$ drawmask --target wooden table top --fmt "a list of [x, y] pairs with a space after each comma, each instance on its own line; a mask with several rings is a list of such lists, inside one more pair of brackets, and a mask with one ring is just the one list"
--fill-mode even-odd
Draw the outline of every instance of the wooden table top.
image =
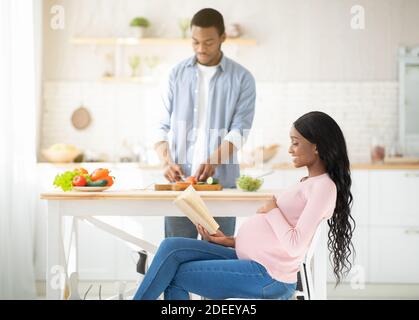
[[[57, 191], [42, 193], [40, 197], [44, 200], [142, 200], [146, 201], [165, 200], [170, 201], [175, 199], [182, 191], [165, 191], [143, 190], [114, 190], [110, 189], [102, 192], [89, 192], [71, 191], [69, 192]], [[279, 190], [264, 190], [262, 189], [256, 192], [246, 192], [235, 189], [225, 189], [221, 191], [197, 191], [203, 200], [229, 200], [236, 201], [253, 200], [262, 201], [271, 199], [272, 195], [279, 192]]]

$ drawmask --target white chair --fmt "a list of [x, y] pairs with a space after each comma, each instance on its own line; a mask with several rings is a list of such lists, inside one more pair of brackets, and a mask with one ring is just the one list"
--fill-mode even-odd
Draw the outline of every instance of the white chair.
[[316, 298], [313, 279], [313, 274], [312, 267], [313, 257], [320, 239], [323, 227], [326, 223], [326, 220], [322, 220], [318, 226], [312, 239], [308, 250], [303, 260], [300, 265], [300, 276], [302, 292], [298, 286], [293, 298], [300, 300], [312, 300]]

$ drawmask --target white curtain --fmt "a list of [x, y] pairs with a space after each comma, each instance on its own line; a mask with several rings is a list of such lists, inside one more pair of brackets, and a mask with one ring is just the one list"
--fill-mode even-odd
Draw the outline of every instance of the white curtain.
[[38, 195], [36, 187], [36, 116], [35, 63], [34, 28], [34, 1], [40, 0], [0, 0], [0, 7], [0, 299], [32, 299], [36, 297], [35, 288], [34, 263], [34, 229], [33, 218]]

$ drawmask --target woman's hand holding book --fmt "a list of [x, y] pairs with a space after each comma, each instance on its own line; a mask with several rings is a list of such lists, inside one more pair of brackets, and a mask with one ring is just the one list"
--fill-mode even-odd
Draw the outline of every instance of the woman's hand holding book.
[[210, 235], [208, 231], [200, 225], [198, 223], [197, 227], [197, 231], [201, 236], [203, 240], [222, 245], [227, 247], [231, 247], [234, 248], [235, 246], [235, 238], [233, 237], [226, 236], [222, 231], [218, 229], [216, 233], [212, 235]]

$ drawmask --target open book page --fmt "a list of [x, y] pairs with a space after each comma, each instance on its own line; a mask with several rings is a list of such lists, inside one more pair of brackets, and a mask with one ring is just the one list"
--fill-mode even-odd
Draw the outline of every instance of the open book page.
[[186, 190], [181, 193], [174, 201], [174, 203], [195, 225], [199, 224], [203, 226], [210, 234], [215, 234], [219, 227], [218, 223], [213, 218], [204, 202], [199, 195], [191, 185]]

